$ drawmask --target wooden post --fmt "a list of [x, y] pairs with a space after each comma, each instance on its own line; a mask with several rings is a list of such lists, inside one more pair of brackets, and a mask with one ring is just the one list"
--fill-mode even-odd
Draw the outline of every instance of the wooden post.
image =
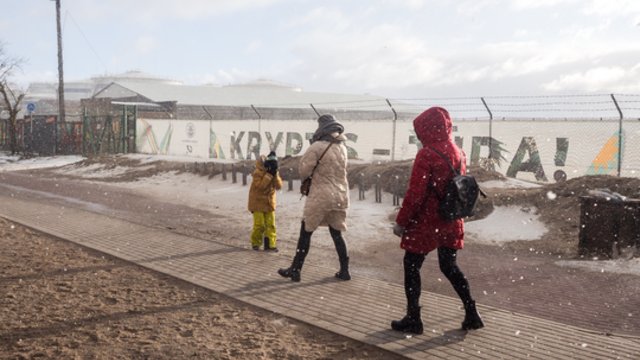
[[377, 203], [381, 203], [382, 201], [382, 194], [380, 180], [380, 174], [376, 174], [375, 177], [375, 202]]

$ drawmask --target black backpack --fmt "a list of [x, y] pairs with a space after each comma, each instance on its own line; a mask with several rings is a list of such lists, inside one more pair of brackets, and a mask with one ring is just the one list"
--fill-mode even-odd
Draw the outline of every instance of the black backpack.
[[[439, 201], [439, 213], [442, 218], [448, 221], [452, 221], [458, 219], [474, 215], [474, 210], [479, 194], [486, 198], [486, 194], [482, 191], [474, 177], [470, 175], [461, 175], [459, 170], [455, 170], [448, 158], [443, 154], [430, 146], [430, 148], [436, 153], [445, 160], [454, 176], [446, 185], [444, 196], [439, 196], [434, 187], [434, 191]], [[458, 168], [461, 169], [461, 162]]]

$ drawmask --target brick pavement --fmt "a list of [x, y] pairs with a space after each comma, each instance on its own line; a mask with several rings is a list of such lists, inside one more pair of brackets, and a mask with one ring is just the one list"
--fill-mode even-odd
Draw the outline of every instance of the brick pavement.
[[302, 283], [293, 283], [279, 277], [274, 270], [289, 263], [291, 257], [279, 254], [269, 254], [231, 246], [212, 240], [204, 240], [68, 207], [59, 207], [0, 196], [0, 216], [52, 235], [83, 245], [202, 286], [247, 303], [306, 322], [319, 327], [416, 359], [458, 358], [507, 359], [530, 358], [539, 359], [636, 359], [640, 357], [640, 341], [634, 337], [607, 336], [573, 326], [507, 311], [494, 307], [478, 305], [487, 326], [480, 331], [466, 332], [458, 330], [463, 314], [458, 299], [427, 292], [423, 293], [423, 303], [429, 303], [430, 311], [424, 313], [425, 334], [411, 337], [389, 330], [389, 320], [402, 317], [404, 308], [404, 293], [401, 286], [370, 278], [355, 278], [347, 283], [333, 279], [334, 269], [310, 264], [305, 266]]

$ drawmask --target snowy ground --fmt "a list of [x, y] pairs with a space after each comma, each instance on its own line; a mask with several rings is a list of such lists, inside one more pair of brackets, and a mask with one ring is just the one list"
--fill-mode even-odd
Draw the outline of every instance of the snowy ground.
[[75, 163], [83, 160], [84, 158], [80, 156], [65, 156], [43, 157], [38, 157], [27, 159], [21, 159], [17, 156], [12, 156], [4, 153], [0, 153], [0, 172], [5, 171], [12, 171], [45, 168], [57, 167]]
[[[247, 188], [216, 178], [212, 179], [187, 173], [167, 172], [130, 182], [116, 184], [137, 191], [149, 196], [205, 210], [221, 207], [230, 213], [244, 214], [250, 219], [246, 208]], [[499, 206], [485, 219], [466, 223], [467, 242], [497, 245], [505, 242], [537, 240], [547, 231], [544, 223], [540, 221], [536, 208], [523, 206]], [[366, 192], [366, 201], [358, 201], [358, 192], [354, 189], [351, 194], [351, 204], [348, 221], [349, 232], [360, 234], [372, 234], [372, 236], [350, 243], [354, 250], [363, 250], [379, 242], [387, 242], [394, 238], [390, 236], [394, 211], [388, 194], [383, 194], [383, 202], [379, 204], [374, 202], [372, 192]], [[634, 259], [571, 261], [565, 260], [556, 262], [561, 266], [586, 269], [592, 271], [633, 274], [640, 275], [640, 259]], [[0, 171], [12, 171], [69, 165], [84, 160], [78, 156], [64, 156], [28, 159], [23, 160], [0, 153]], [[284, 189], [277, 194], [278, 202], [277, 217], [286, 218], [294, 218], [302, 213], [304, 201], [296, 191], [289, 192], [285, 182]], [[76, 176], [96, 178], [117, 176], [126, 172], [130, 169], [122, 166], [107, 168], [99, 164], [94, 164], [89, 166], [60, 168], [60, 172]], [[501, 181], [491, 180], [480, 185], [485, 188], [516, 188], [535, 187], [540, 185], [513, 179]], [[128, 156], [146, 162], [158, 160], [183, 161], [192, 162], [194, 158], [182, 157], [158, 157], [138, 154]], [[279, 232], [286, 233], [296, 233], [297, 222], [278, 222]], [[331, 246], [329, 237], [318, 237], [317, 241], [326, 242], [325, 246]], [[251, 221], [247, 220], [247, 233], [250, 229]], [[292, 188], [297, 189], [300, 183], [295, 182]]]

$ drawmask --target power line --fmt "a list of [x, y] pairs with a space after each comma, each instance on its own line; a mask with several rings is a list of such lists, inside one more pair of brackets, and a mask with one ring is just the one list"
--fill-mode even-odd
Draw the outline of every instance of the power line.
[[67, 16], [70, 18], [86, 42], [88, 46], [93, 53], [104, 68], [104, 72], [108, 74], [108, 70], [107, 66], [101, 58], [87, 37], [84, 33], [75, 19], [68, 9], [65, 14], [65, 21]]

